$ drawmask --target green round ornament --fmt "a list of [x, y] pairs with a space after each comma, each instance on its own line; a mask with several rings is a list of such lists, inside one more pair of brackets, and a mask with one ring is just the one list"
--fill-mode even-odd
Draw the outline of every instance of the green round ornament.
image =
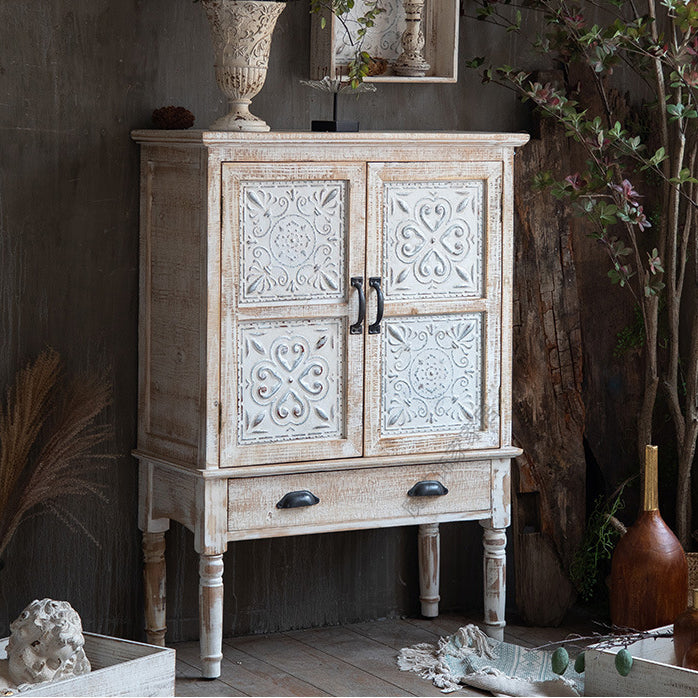
[[633, 662], [633, 657], [625, 647], [616, 654], [615, 662], [615, 666], [619, 674], [624, 677], [628, 675], [631, 669]]
[[585, 652], [581, 652], [575, 659], [574, 668], [576, 672], [582, 674], [585, 670]]
[[566, 670], [569, 664], [569, 656], [567, 650], [563, 647], [559, 647], [554, 651], [551, 659], [552, 671], [561, 676]]

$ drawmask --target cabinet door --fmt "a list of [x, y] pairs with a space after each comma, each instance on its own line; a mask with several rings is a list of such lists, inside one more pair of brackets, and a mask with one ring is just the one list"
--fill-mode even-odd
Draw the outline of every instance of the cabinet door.
[[351, 276], [363, 277], [365, 258], [365, 166], [342, 163], [293, 164], [288, 163], [256, 164], [223, 163], [222, 255], [221, 458], [222, 467], [258, 463], [279, 463], [362, 455], [363, 376], [363, 335], [348, 332], [358, 313], [357, 291], [350, 284]]
[[[471, 163], [371, 163], [368, 168], [367, 277], [379, 277], [386, 304], [380, 332], [366, 337], [366, 417], [364, 446], [366, 455], [397, 454], [417, 452], [451, 452], [500, 446], [501, 320], [502, 164], [497, 162]], [[375, 318], [377, 293], [368, 293], [368, 323]]]

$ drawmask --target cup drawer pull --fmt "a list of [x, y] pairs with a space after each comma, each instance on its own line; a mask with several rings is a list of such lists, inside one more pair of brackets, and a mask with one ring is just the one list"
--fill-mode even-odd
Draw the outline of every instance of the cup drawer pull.
[[448, 494], [448, 490], [441, 482], [434, 480], [425, 480], [417, 483], [407, 492], [408, 496], [413, 497], [443, 496]]
[[311, 506], [318, 504], [320, 499], [308, 490], [297, 491], [289, 492], [283, 496], [281, 500], [276, 504], [276, 508], [282, 509], [287, 508], [293, 508]]

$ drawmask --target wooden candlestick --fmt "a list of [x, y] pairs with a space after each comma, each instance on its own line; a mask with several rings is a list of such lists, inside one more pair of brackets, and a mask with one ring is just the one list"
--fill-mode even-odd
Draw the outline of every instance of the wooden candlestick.
[[424, 0], [403, 0], [405, 11], [406, 29], [401, 39], [403, 51], [394, 64], [395, 74], [402, 76], [421, 77], [425, 76], [431, 65], [424, 60], [423, 52], [425, 41], [421, 26], [422, 16], [424, 5]]
[[615, 625], [644, 630], [670, 624], [685, 609], [688, 586], [688, 572], [685, 554], [677, 538], [661, 517], [658, 506], [658, 447], [647, 445], [645, 454], [643, 507], [636, 521], [619, 541], [613, 554], [610, 585], [610, 600], [611, 620]]

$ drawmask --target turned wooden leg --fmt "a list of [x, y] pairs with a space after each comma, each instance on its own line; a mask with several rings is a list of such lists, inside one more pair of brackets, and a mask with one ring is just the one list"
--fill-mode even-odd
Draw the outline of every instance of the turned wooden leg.
[[438, 606], [440, 599], [439, 593], [440, 575], [440, 544], [439, 525], [434, 523], [418, 525], [418, 553], [420, 585], [421, 614], [426, 617], [437, 617], [439, 612]]
[[145, 620], [147, 641], [153, 645], [164, 646], [166, 630], [166, 582], [165, 547], [165, 532], [143, 532], [142, 544], [144, 561]]
[[503, 640], [503, 631], [505, 624], [506, 574], [506, 563], [505, 556], [506, 534], [505, 529], [491, 527], [490, 522], [480, 522], [484, 529], [483, 537], [484, 555], [484, 616], [485, 632], [491, 637], [498, 640]]
[[223, 628], [223, 554], [206, 555], [201, 553], [199, 571], [200, 575], [199, 598], [200, 630], [200, 650], [202, 666], [202, 677], [207, 678], [218, 678], [221, 672]]

